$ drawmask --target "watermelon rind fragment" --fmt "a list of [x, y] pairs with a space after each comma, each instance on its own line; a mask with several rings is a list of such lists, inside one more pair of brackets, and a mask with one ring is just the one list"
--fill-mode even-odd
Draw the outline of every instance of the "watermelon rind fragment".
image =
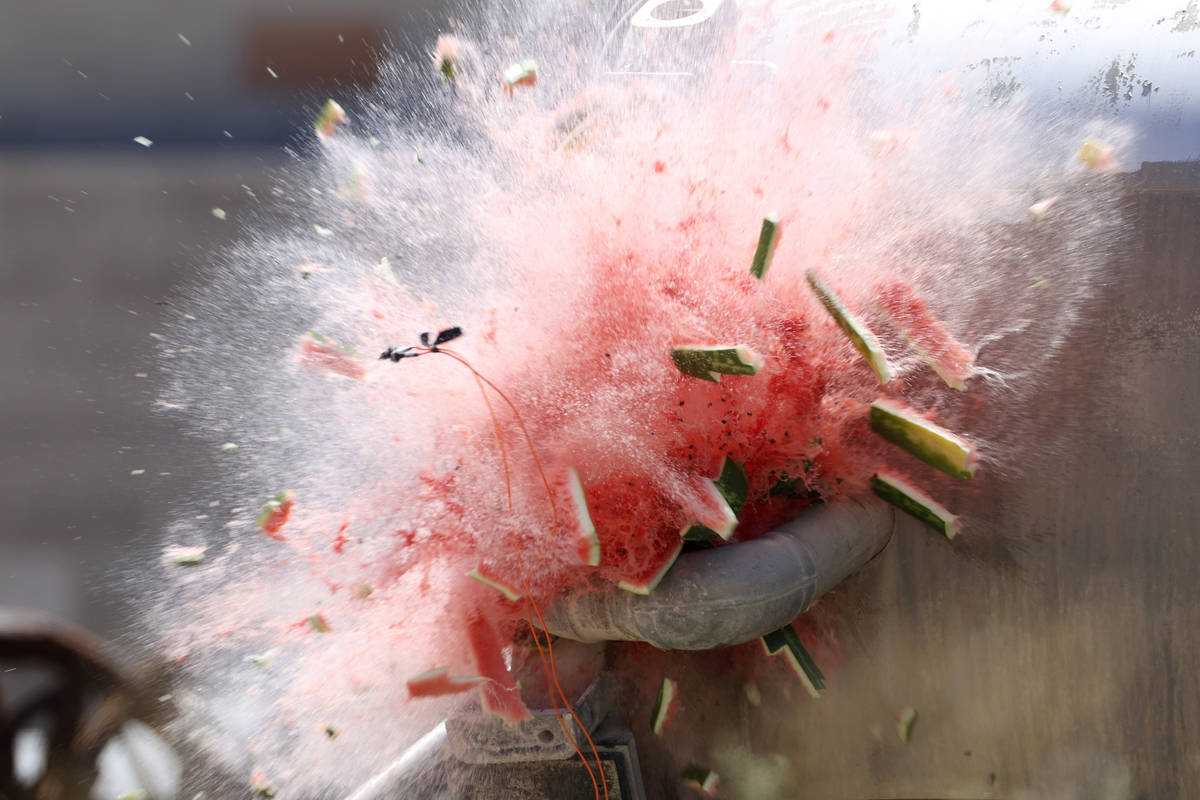
[[1076, 155], [1076, 160], [1088, 168], [1097, 169], [1109, 166], [1112, 162], [1113, 156], [1113, 146], [1105, 141], [1089, 136], [1084, 139]]
[[763, 645], [765, 651], [768, 656], [773, 656], [782, 650], [787, 646], [786, 640], [783, 633], [784, 629], [779, 629], [763, 635], [760, 640]]
[[814, 270], [808, 270], [807, 281], [819, 300], [854, 346], [875, 372], [881, 384], [886, 384], [893, 379], [895, 375], [879, 341], [866, 325], [848, 308], [842, 300]]
[[501, 593], [509, 600], [514, 602], [520, 600], [523, 595], [519, 592], [503, 583], [493, 578], [485, 577], [477, 567], [469, 572], [468, 576]]
[[580, 536], [586, 541], [588, 548], [588, 556], [586, 562], [588, 566], [599, 566], [601, 559], [601, 544], [589, 511], [581, 481], [575, 467], [569, 467], [567, 471], [567, 478], [574, 512], [580, 531]]
[[531, 86], [537, 83], [538, 67], [535, 59], [524, 59], [512, 64], [504, 71], [502, 76], [505, 87], [510, 90], [516, 86]]
[[708, 527], [698, 523], [695, 523], [684, 528], [681, 532], [681, 538], [684, 542], [695, 543], [712, 543], [716, 540], [721, 539], [721, 536], [715, 531]]
[[722, 463], [720, 473], [713, 483], [735, 515], [740, 514], [745, 504], [749, 489], [748, 476], [744, 466], [725, 456]]
[[893, 329], [903, 338], [906, 343], [921, 359], [928, 366], [941, 378], [946, 385], [958, 391], [967, 391], [967, 385], [963, 376], [955, 374], [953, 369], [955, 365], [944, 363], [917, 339], [907, 327], [881, 304], [875, 305], [887, 319]]
[[677, 560], [679, 555], [682, 551], [683, 542], [681, 540], [661, 569], [644, 582], [638, 583], [623, 580], [617, 583], [619, 588], [640, 595], [648, 595], [654, 590]]
[[774, 255], [779, 235], [779, 219], [777, 214], [770, 212], [763, 220], [759, 238], [750, 271], [759, 281], [764, 280]]
[[181, 566], [195, 566], [204, 562], [206, 557], [205, 554], [206, 548], [202, 546], [180, 546], [167, 549], [167, 556], [174, 565]]
[[695, 542], [708, 542], [717, 537], [727, 541], [731, 538], [738, 524], [738, 515], [744, 506], [748, 493], [748, 477], [743, 466], [726, 456], [723, 460], [720, 472], [717, 478], [707, 480], [707, 489], [710, 493], [710, 498], [722, 513], [724, 524], [718, 529], [696, 522], [684, 528], [681, 532], [681, 537], [684, 541]]
[[1029, 206], [1027, 210], [1030, 216], [1035, 222], [1043, 219], [1057, 199], [1057, 197], [1052, 197], [1036, 202]]
[[365, 275], [370, 279], [384, 285], [400, 289], [402, 285], [397, 278], [388, 258], [385, 256], [381, 258], [377, 265], [365, 268]]
[[246, 657], [246, 661], [252, 663], [264, 669], [270, 667], [273, 661], [278, 654], [278, 649], [272, 649], [263, 653], [257, 654], [251, 654]]
[[926, 420], [898, 403], [885, 399], [879, 399], [872, 404], [869, 416], [870, 428], [884, 438], [902, 448], [926, 463], [955, 477], [969, 479], [975, 474], [978, 459], [974, 445], [946, 429]]
[[763, 360], [758, 354], [746, 347], [733, 345], [704, 346], [700, 345], [684, 345], [671, 348], [672, 361], [682, 374], [714, 382], [720, 382], [720, 375], [754, 375], [762, 368]]
[[677, 685], [675, 681], [669, 678], [664, 678], [658, 692], [651, 714], [651, 725], [653, 734], [661, 734], [668, 716], [674, 704], [677, 694]]
[[328, 98], [314, 123], [314, 128], [321, 137], [329, 137], [335, 134], [338, 125], [345, 122], [347, 118], [344, 109], [335, 101]]
[[281, 509], [284, 505], [294, 499], [295, 490], [285, 490], [278, 493], [274, 496], [264, 505], [256, 519], [256, 524], [259, 528], [263, 528], [275, 513]]
[[683, 771], [682, 776], [684, 783], [708, 795], [714, 795], [719, 781], [719, 774], [708, 768], [696, 765], [690, 765]]
[[949, 540], [953, 540], [959, 531], [959, 521], [957, 516], [916, 487], [899, 477], [888, 473], [878, 473], [871, 478], [871, 488], [877, 496], [940, 532]]
[[802, 643], [791, 624], [761, 637], [764, 648], [769, 655], [775, 655], [782, 651], [793, 671], [801, 681], [810, 695], [815, 699], [819, 698], [825, 687], [823, 674]]
[[306, 335], [318, 343], [324, 345], [334, 348], [348, 355], [358, 357], [366, 357], [353, 347], [336, 341], [313, 330], [307, 330]]
[[896, 730], [897, 734], [901, 741], [907, 744], [910, 741], [912, 729], [918, 716], [916, 710], [911, 707], [906, 707], [897, 714]]

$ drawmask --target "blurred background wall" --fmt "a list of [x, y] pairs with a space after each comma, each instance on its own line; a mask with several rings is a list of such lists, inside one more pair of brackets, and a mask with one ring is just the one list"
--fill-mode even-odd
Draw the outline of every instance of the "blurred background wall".
[[[285, 161], [284, 146], [311, 123], [311, 109], [332, 94], [352, 108], [348, 93], [371, 85], [384, 52], [423, 59], [452, 12], [443, 0], [216, 0], [177, 2], [150, 0], [0, 0], [0, 602], [52, 610], [110, 637], [124, 630], [126, 576], [156, 547], [172, 494], [202, 485], [215, 461], [152, 409], [162, 381], [154, 363], [154, 338], [174, 293], [215, 252], [238, 237], [243, 211], [268, 194], [270, 170]], [[211, 215], [215, 206], [228, 212], [224, 222]], [[133, 141], [139, 135], [153, 142], [148, 148]]]

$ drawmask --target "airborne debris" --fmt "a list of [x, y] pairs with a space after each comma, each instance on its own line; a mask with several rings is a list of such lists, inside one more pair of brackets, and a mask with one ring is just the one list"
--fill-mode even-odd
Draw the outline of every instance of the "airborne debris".
[[289, 489], [280, 492], [265, 504], [256, 519], [256, 525], [270, 537], [279, 541], [285, 541], [279, 533], [289, 519], [294, 502], [294, 491]]
[[675, 681], [669, 678], [664, 678], [660, 686], [651, 714], [651, 728], [653, 733], [657, 734], [661, 733], [674, 707], [677, 695], [677, 685]]
[[814, 270], [808, 270], [807, 275], [808, 283], [818, 299], [877, 375], [881, 384], [886, 384], [893, 379], [895, 375], [878, 340], [870, 330], [821, 277]]
[[824, 675], [799, 638], [791, 624], [765, 635], [761, 639], [764, 648], [769, 656], [773, 656], [783, 651], [790, 667], [801, 681], [812, 698], [819, 699], [825, 688]]
[[269, 798], [275, 797], [278, 791], [276, 787], [271, 782], [266, 779], [265, 774], [257, 770], [251, 775], [251, 786], [252, 790], [258, 797]]
[[708, 768], [696, 765], [690, 765], [683, 771], [682, 776], [684, 784], [698, 790], [704, 794], [710, 796], [715, 795], [719, 779], [718, 773]]
[[779, 238], [780, 230], [778, 214], [770, 213], [764, 217], [756, 250], [751, 265], [751, 273], [760, 280], [765, 280], [766, 274], [770, 266]]
[[479, 685], [484, 679], [478, 676], [452, 676], [448, 674], [448, 668], [443, 666], [428, 671], [409, 679], [406, 684], [410, 698], [434, 697], [465, 692]]
[[1052, 197], [1037, 202], [1028, 207], [1028, 212], [1035, 221], [1039, 221], [1044, 217], [1056, 200], [1056, 197]]
[[493, 576], [485, 576], [481, 570], [481, 567], [477, 567], [468, 573], [469, 577], [501, 593], [508, 600], [514, 602], [520, 600], [522, 596], [519, 591], [509, 586], [502, 581]]
[[457, 67], [460, 56], [460, 45], [457, 37], [446, 35], [439, 35], [437, 39], [434, 54], [434, 62], [446, 83], [455, 84], [457, 76]]
[[967, 479], [972, 478], [977, 469], [978, 459], [974, 445], [946, 429], [924, 418], [914, 411], [892, 400], [880, 399], [872, 404], [869, 414], [869, 422], [871, 429], [884, 438], [907, 451], [926, 463], [952, 476]]
[[314, 123], [314, 127], [318, 135], [322, 138], [332, 137], [340, 124], [344, 124], [347, 120], [347, 116], [343, 108], [333, 99], [327, 99]]
[[503, 73], [503, 81], [506, 91], [512, 96], [514, 87], [520, 86], [531, 87], [536, 85], [538, 77], [538, 67], [535, 59], [525, 59], [509, 66]]
[[179, 546], [166, 549], [166, 555], [175, 565], [182, 566], [193, 566], [201, 564], [205, 561], [205, 554], [206, 548], [202, 546]]
[[901, 741], [907, 744], [910, 741], [912, 729], [917, 719], [917, 711], [911, 707], [906, 707], [897, 714], [896, 730], [897, 734]]
[[942, 505], [934, 500], [924, 492], [899, 476], [881, 472], [871, 479], [871, 488], [876, 495], [919, 520], [929, 525], [951, 540], [957, 535], [959, 528], [958, 518]]
[[152, 146], [153, 142], [149, 139], [143, 136], [138, 136], [133, 138], [134, 142], [148, 148]]
[[751, 349], [736, 345], [683, 345], [670, 348], [672, 360], [679, 371], [683, 374], [714, 382], [720, 382], [720, 375], [755, 375], [763, 367], [763, 359]]
[[278, 654], [278, 649], [272, 649], [260, 654], [254, 654], [247, 656], [246, 660], [262, 668], [268, 668]]
[[1101, 169], [1112, 165], [1114, 148], [1111, 144], [1094, 137], [1088, 137], [1083, 141], [1076, 157], [1079, 162], [1092, 169]]

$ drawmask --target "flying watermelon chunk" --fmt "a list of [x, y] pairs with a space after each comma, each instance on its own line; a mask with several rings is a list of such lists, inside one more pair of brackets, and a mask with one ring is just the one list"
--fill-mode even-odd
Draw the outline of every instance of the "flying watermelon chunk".
[[353, 379], [362, 379], [367, 373], [361, 357], [355, 350], [313, 331], [309, 331], [301, 339], [299, 346], [300, 362], [313, 366]]
[[899, 281], [894, 281], [877, 287], [876, 305], [882, 310], [893, 327], [902, 335], [909, 345], [950, 387], [963, 392], [966, 388], [966, 379], [970, 376], [973, 358], [967, 350], [949, 334], [943, 323], [930, 313], [926, 304], [913, 288]]
[[410, 698], [419, 698], [441, 696], [461, 693], [476, 687], [484, 680], [478, 676], [449, 676], [447, 667], [438, 667], [409, 679], [406, 684]]
[[572, 538], [573, 551], [580, 564], [595, 567], [601, 563], [601, 544], [589, 511], [582, 483], [575, 468], [568, 467], [560, 485], [560, 496], [565, 496], [565, 521], [569, 534]]
[[481, 564], [468, 573], [469, 577], [500, 592], [509, 601], [516, 602], [522, 598], [522, 593], [510, 584], [497, 577], [488, 568]]
[[926, 419], [913, 410], [887, 398], [881, 398], [872, 404], [869, 415], [869, 425], [874, 432], [934, 467], [953, 476], [965, 479], [972, 478], [978, 467], [979, 459], [974, 445], [950, 431]]
[[501, 641], [492, 625], [482, 616], [473, 613], [466, 621], [466, 632], [476, 670], [481, 679], [480, 689], [483, 709], [499, 716], [507, 722], [515, 724], [532, 716], [522, 699], [516, 686], [504, 663]]
[[951, 540], [957, 535], [960, 526], [958, 517], [923, 491], [899, 476], [881, 471], [871, 478], [871, 487], [876, 495], [937, 530]]
[[858, 316], [848, 307], [843, 299], [813, 270], [808, 270], [807, 275], [808, 283], [820, 302], [876, 374], [881, 384], [886, 384], [896, 377], [880, 343], [873, 333]]
[[664, 678], [660, 686], [651, 714], [651, 731], [657, 735], [661, 734], [675, 707], [678, 690], [676, 682], [670, 678]]
[[294, 503], [294, 490], [284, 490], [268, 501], [260, 512], [256, 520], [257, 526], [270, 537], [278, 541], [286, 541], [280, 533], [290, 516]]

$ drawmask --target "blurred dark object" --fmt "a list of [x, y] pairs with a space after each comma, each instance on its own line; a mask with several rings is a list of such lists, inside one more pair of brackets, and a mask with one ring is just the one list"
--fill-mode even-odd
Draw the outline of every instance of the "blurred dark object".
[[[130, 680], [105, 653], [103, 643], [89, 632], [44, 613], [0, 606], [0, 798], [7, 800], [65, 800], [89, 798], [100, 772], [98, 762], [102, 750], [130, 719], [138, 719], [153, 724], [165, 709], [161, 702], [151, 701], [145, 689], [151, 682], [144, 676]], [[21, 780], [17, 736], [31, 729], [45, 731], [45, 764], [33, 780]]]

